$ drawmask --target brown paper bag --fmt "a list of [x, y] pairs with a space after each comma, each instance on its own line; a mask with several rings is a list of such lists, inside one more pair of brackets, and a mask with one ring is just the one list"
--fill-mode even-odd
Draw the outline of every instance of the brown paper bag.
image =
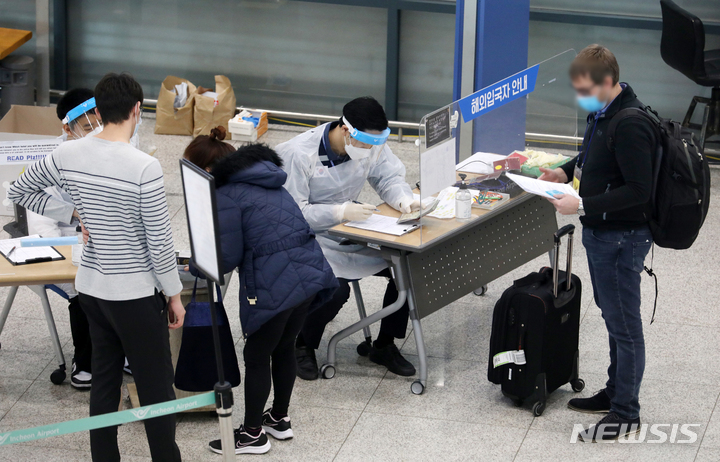
[[226, 77], [221, 75], [215, 75], [215, 91], [217, 94], [217, 100], [211, 97], [201, 95], [208, 89], [200, 89], [195, 97], [194, 110], [194, 127], [193, 136], [204, 135], [208, 135], [211, 129], [221, 125], [228, 129], [228, 121], [235, 115], [236, 104], [236, 100], [230, 80]]
[[[184, 135], [192, 135], [194, 125], [193, 120], [193, 114], [194, 98], [197, 88], [192, 83], [185, 79], [173, 76], [168, 76], [162, 83], [159, 94], [156, 109], [156, 122], [154, 134]], [[188, 86], [188, 95], [186, 103], [182, 108], [174, 109], [174, 102], [176, 94], [174, 87], [182, 82], [186, 82]]]

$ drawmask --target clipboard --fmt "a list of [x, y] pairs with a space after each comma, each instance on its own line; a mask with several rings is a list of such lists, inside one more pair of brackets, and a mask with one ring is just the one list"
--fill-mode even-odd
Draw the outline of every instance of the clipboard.
[[346, 222], [345, 226], [392, 235], [399, 236], [409, 233], [420, 228], [420, 223], [410, 224], [398, 224], [397, 219], [393, 217], [386, 216], [378, 214], [374, 214], [365, 221], [356, 221]]
[[43, 247], [20, 247], [20, 240], [28, 237], [33, 238], [41, 237], [38, 235], [32, 235], [26, 237], [14, 239], [0, 240], [0, 253], [9, 262], [14, 266], [16, 266], [54, 261], [64, 260], [66, 258], [61, 254], [53, 246]]

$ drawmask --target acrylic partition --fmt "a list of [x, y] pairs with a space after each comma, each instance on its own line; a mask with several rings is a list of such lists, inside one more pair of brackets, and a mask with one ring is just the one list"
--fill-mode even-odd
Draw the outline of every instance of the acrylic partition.
[[[438, 201], [434, 211], [420, 218], [420, 229], [416, 230], [417, 240], [423, 245], [440, 238], [485, 214], [506, 206], [507, 200], [483, 201], [482, 207], [473, 203], [469, 219], [456, 219], [455, 201], [460, 172], [466, 176], [473, 199], [478, 196], [478, 189], [472, 187], [486, 175], [501, 171], [493, 163], [504, 159], [513, 152], [527, 149], [540, 150], [556, 155], [560, 149], [567, 154], [577, 150], [577, 112], [574, 95], [568, 76], [568, 69], [576, 54], [574, 50], [569, 50], [505, 78], [474, 93], [428, 114], [422, 118], [419, 127], [420, 179], [420, 197], [425, 208]], [[500, 189], [508, 182], [504, 176], [495, 180]], [[513, 167], [508, 165], [500, 169]]]

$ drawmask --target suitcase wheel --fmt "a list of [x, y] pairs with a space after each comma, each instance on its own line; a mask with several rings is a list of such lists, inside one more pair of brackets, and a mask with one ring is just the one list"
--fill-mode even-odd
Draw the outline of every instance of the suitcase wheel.
[[481, 296], [486, 294], [488, 290], [488, 286], [486, 285], [485, 285], [480, 288], [473, 290], [473, 294], [477, 296]]
[[541, 416], [545, 409], [545, 402], [536, 402], [534, 405], [532, 410], [534, 415], [538, 417]]
[[575, 379], [570, 382], [572, 390], [575, 392], [580, 392], [584, 389], [585, 385], [585, 384], [584, 380], [577, 378], [579, 379]]

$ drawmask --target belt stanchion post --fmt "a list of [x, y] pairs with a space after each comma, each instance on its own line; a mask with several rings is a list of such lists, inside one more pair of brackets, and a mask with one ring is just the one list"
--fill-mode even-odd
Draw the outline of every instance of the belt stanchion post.
[[[223, 448], [223, 460], [227, 462], [234, 461], [235, 457], [234, 449], [235, 445], [232, 421], [232, 417], [233, 397], [231, 384], [225, 381], [224, 373], [224, 369], [218, 329], [218, 323], [215, 302], [215, 283], [209, 279], [208, 285], [213, 337], [218, 376], [218, 381], [214, 387], [217, 415], [218, 413], [222, 448]], [[234, 448], [231, 450], [226, 450], [226, 448]]]
[[231, 384], [225, 380], [216, 309], [216, 284], [224, 285], [224, 277], [216, 199], [214, 177], [185, 159], [181, 159], [180, 164], [193, 266], [207, 277], [214, 347], [219, 382], [214, 387], [216, 406], [219, 421], [223, 461], [228, 462], [235, 460], [235, 445], [232, 418], [233, 397]]

